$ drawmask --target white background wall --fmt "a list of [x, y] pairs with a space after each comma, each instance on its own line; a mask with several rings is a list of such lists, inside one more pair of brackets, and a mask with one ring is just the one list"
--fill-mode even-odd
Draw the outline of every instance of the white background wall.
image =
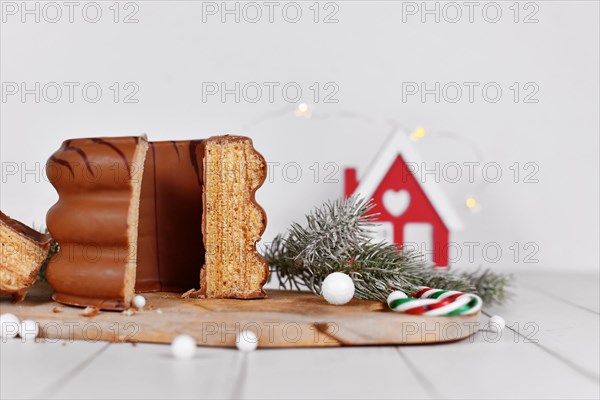
[[[75, 4], [72, 22], [69, 22], [68, 7], [58, 2], [63, 18], [54, 23], [56, 7], [39, 3], [39, 23], [34, 14], [24, 14], [21, 2], [2, 2], [0, 78], [3, 84], [0, 116], [2, 172], [1, 210], [26, 222], [44, 223], [45, 212], [58, 199], [52, 186], [38, 173], [25, 174], [25, 169], [38, 170], [65, 138], [145, 134], [152, 140], [201, 138], [220, 133], [242, 133], [251, 136], [268, 161], [280, 163], [257, 195], [270, 217], [265, 242], [320, 202], [342, 194], [342, 168], [351, 165], [364, 171], [394, 124], [412, 130], [419, 125], [428, 129], [426, 137], [415, 144], [431, 168], [438, 161], [442, 168], [449, 162], [494, 162], [501, 166], [502, 178], [496, 184], [484, 181], [481, 167], [475, 169], [475, 182], [468, 181], [465, 167], [461, 181], [452, 183], [441, 174], [440, 185], [463, 220], [465, 228], [451, 239], [462, 245], [463, 256], [455, 263], [471, 267], [482, 263], [503, 270], [527, 266], [541, 271], [548, 269], [599, 270], [599, 7], [596, 1], [539, 1], [519, 4], [518, 22], [515, 21], [513, 2], [476, 3], [470, 23], [469, 10], [461, 1], [445, 8], [438, 2], [440, 22], [434, 14], [409, 13], [422, 3], [341, 1], [320, 6], [319, 23], [314, 22], [313, 2], [297, 2], [302, 11], [299, 23], [286, 22], [281, 12], [286, 3], [276, 3], [271, 24], [267, 6], [259, 2], [263, 15], [260, 21], [251, 24], [256, 9], [240, 7], [240, 22], [228, 14], [223, 24], [220, 16], [202, 12], [222, 3], [140, 1], [119, 5], [120, 15], [116, 24], [113, 1], [97, 3], [103, 15], [95, 24], [95, 5]], [[226, 82], [231, 89], [236, 82], [279, 82], [271, 104], [266, 87], [262, 99], [254, 103], [248, 101], [253, 91], [236, 103], [232, 94], [222, 102], [219, 96], [210, 96], [203, 102], [203, 82]], [[426, 83], [429, 88], [455, 81], [464, 88], [462, 98], [453, 104], [454, 90], [443, 95], [438, 104], [433, 96], [406, 96], [407, 82]], [[286, 101], [280, 88], [293, 81], [303, 88], [301, 101], [311, 105], [310, 119], [293, 115], [297, 103]], [[37, 104], [33, 94], [10, 93], [24, 81], [29, 89], [55, 82], [63, 88], [63, 97], [54, 104], [52, 84]], [[115, 81], [122, 87], [132, 81], [139, 89], [136, 103], [115, 102], [110, 88]], [[82, 85], [93, 82], [104, 90], [98, 103], [88, 101], [82, 95]], [[486, 243], [497, 243], [504, 253], [496, 263], [487, 262], [481, 249]], [[503, 90], [499, 101], [493, 103], [483, 97], [481, 87], [490, 81]], [[302, 166], [302, 178], [293, 184], [293, 176], [282, 176], [282, 165], [295, 161]], [[339, 89], [337, 103], [324, 103], [324, 83], [333, 82]], [[529, 161], [539, 168], [535, 176], [539, 183], [525, 183], [523, 165]], [[324, 181], [324, 163], [332, 162], [341, 169], [333, 177], [338, 183]], [[465, 197], [472, 194], [482, 204], [478, 213], [465, 208]], [[537, 103], [524, 103], [531, 87], [538, 87]], [[322, 89], [317, 104], [309, 87], [316, 81]], [[71, 103], [64, 82], [78, 82]], [[464, 82], [478, 82], [472, 103]], [[521, 174], [516, 184], [510, 166], [520, 162]], [[325, 14], [336, 11], [337, 23], [322, 23]], [[135, 11], [137, 23], [122, 23], [126, 14]], [[510, 85], [519, 82], [520, 94], [515, 103]], [[318, 161], [321, 173], [315, 184], [314, 171], [308, 168]], [[469, 258], [466, 242], [476, 242], [473, 260]], [[525, 256], [538, 248], [531, 264], [523, 263]], [[294, 5], [287, 6], [287, 19], [294, 19]], [[453, 24], [458, 3], [463, 17]], [[515, 264], [513, 242], [521, 248]], [[501, 8], [500, 20], [494, 24], [495, 10]], [[532, 12], [535, 23], [523, 23]], [[490, 249], [488, 261], [496, 256]], [[26, 3], [33, 10], [37, 2]]]

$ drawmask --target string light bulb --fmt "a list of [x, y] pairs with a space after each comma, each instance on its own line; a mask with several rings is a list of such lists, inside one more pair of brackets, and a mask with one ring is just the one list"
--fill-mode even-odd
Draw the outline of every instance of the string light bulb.
[[294, 112], [295, 115], [299, 117], [309, 117], [310, 115], [310, 109], [307, 103], [299, 103], [297, 107]]
[[477, 200], [472, 196], [468, 196], [465, 201], [465, 204], [467, 208], [473, 211], [477, 211], [479, 208], [479, 204]]
[[425, 128], [421, 127], [417, 127], [410, 135], [410, 139], [415, 142], [425, 137], [427, 132], [426, 132]]

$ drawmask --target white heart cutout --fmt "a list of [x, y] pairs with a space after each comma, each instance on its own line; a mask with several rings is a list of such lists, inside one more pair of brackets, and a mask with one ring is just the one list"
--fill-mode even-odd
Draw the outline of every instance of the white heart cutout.
[[397, 191], [389, 190], [384, 193], [382, 200], [383, 200], [383, 204], [387, 211], [394, 217], [398, 217], [404, 213], [410, 204], [411, 199], [410, 194], [407, 190], [401, 190]]

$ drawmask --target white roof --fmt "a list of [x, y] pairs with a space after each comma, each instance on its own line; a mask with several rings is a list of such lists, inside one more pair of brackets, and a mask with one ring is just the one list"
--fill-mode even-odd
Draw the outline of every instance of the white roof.
[[452, 206], [436, 182], [431, 179], [422, 179], [421, 172], [423, 170], [424, 162], [410, 141], [407, 134], [400, 130], [395, 130], [388, 138], [366, 172], [359, 180], [359, 184], [354, 193], [357, 193], [365, 199], [371, 199], [383, 179], [392, 166], [398, 155], [401, 155], [404, 160], [407, 164], [416, 164], [418, 168], [415, 176], [419, 184], [446, 226], [449, 230], [454, 231], [462, 229], [462, 223]]

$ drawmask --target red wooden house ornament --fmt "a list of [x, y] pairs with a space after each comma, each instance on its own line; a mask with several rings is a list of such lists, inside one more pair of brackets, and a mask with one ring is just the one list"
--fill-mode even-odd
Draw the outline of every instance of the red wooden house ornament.
[[435, 179], [425, 179], [422, 173], [425, 165], [417, 153], [407, 135], [401, 131], [395, 131], [388, 139], [366, 172], [358, 181], [355, 168], [345, 168], [345, 195], [349, 196], [356, 193], [366, 199], [373, 199], [375, 205], [373, 212], [379, 213], [379, 225], [375, 233], [376, 239], [384, 240], [420, 250], [437, 266], [449, 266], [449, 232], [461, 229], [461, 221], [441, 191]]

